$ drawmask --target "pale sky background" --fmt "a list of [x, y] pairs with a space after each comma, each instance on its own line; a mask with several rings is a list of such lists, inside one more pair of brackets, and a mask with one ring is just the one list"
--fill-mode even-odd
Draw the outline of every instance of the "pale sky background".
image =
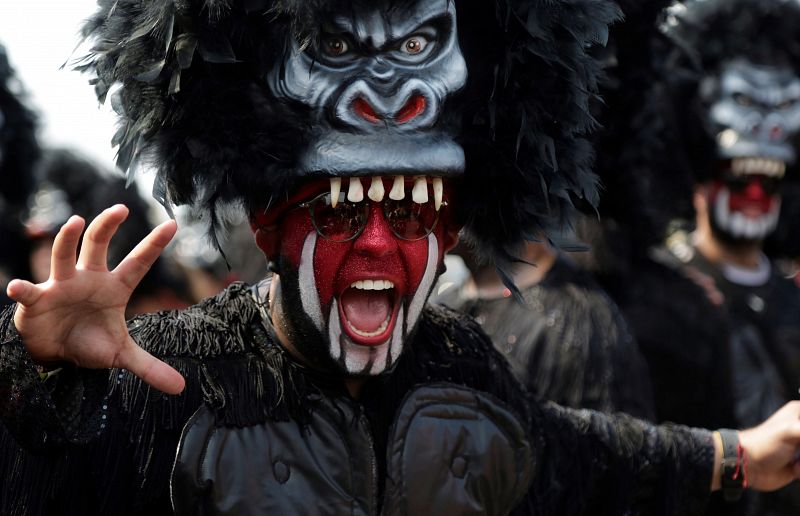
[[[79, 33], [83, 21], [95, 12], [96, 0], [0, 0], [0, 43], [6, 46], [11, 62], [29, 94], [29, 105], [39, 113], [41, 125], [41, 141], [46, 146], [65, 146], [78, 151], [108, 169], [114, 168], [115, 152], [110, 143], [115, 130], [115, 115], [110, 107], [110, 102], [103, 106], [99, 106], [87, 76], [70, 70], [69, 62], [62, 70], [63, 64], [82, 55], [82, 50], [73, 51], [80, 40]], [[140, 188], [149, 200], [152, 174], [141, 174]]]

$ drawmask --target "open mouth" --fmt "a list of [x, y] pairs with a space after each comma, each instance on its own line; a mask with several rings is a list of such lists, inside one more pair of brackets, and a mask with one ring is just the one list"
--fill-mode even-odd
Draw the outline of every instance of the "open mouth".
[[388, 340], [396, 323], [399, 304], [399, 294], [392, 281], [385, 279], [365, 279], [355, 281], [341, 293], [338, 303], [343, 330], [355, 344], [370, 346], [382, 344]]

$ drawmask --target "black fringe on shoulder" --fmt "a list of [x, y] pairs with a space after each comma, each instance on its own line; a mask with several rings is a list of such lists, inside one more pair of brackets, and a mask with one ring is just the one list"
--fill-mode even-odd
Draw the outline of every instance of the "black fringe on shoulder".
[[[99, 0], [99, 10], [82, 32], [95, 43], [92, 51], [76, 67], [92, 74], [98, 98], [103, 101], [114, 83], [122, 86], [111, 100], [122, 121], [113, 142], [119, 146], [119, 167], [131, 174], [139, 161], [156, 166], [158, 173], [154, 194], [164, 205], [194, 203], [209, 211], [212, 234], [222, 222], [217, 210], [228, 202], [241, 203], [247, 209], [261, 208], [285, 197], [293, 185], [297, 148], [302, 147], [304, 130], [310, 119], [304, 109], [272, 98], [262, 78], [281, 54], [290, 36], [308, 42], [319, 28], [320, 14], [340, 0], [146, 0]], [[464, 120], [460, 140], [467, 152], [467, 173], [458, 188], [458, 216], [485, 256], [508, 262], [521, 240], [535, 238], [544, 230], [567, 223], [573, 202], [580, 198], [592, 205], [597, 203], [596, 179], [590, 170], [594, 154], [585, 138], [596, 125], [589, 111], [601, 69], [586, 49], [607, 40], [607, 26], [621, 14], [613, 2], [603, 0], [451, 0], [457, 3], [460, 36], [470, 75], [466, 89], [446, 108]]]

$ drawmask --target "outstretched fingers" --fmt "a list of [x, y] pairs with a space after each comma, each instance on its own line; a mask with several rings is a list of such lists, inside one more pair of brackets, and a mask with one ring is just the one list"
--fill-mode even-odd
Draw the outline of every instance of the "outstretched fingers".
[[119, 204], [106, 209], [89, 224], [84, 236], [78, 261], [78, 268], [96, 271], [107, 271], [107, 255], [109, 243], [123, 221], [127, 218], [128, 210], [124, 205]]
[[131, 289], [135, 288], [174, 236], [177, 230], [177, 225], [174, 220], [169, 220], [154, 228], [126, 257], [112, 272], [126, 285]]
[[7, 287], [6, 292], [9, 297], [15, 301], [25, 306], [29, 306], [37, 302], [43, 293], [41, 288], [30, 282], [23, 280], [15, 279], [10, 282]]
[[184, 390], [185, 380], [179, 372], [164, 362], [156, 358], [140, 347], [131, 338], [128, 346], [120, 353], [117, 367], [126, 369], [154, 388], [166, 393], [175, 395], [180, 393]]
[[50, 278], [56, 280], [68, 279], [74, 275], [76, 260], [78, 243], [85, 224], [84, 220], [78, 216], [72, 216], [61, 228], [55, 238], [51, 253], [51, 265]]

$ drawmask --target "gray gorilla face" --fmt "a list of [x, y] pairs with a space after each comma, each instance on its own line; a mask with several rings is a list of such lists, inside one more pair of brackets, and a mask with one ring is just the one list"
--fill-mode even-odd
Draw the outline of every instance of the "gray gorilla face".
[[274, 96], [300, 102], [311, 108], [315, 118], [309, 145], [301, 155], [301, 173], [334, 176], [405, 175], [410, 174], [449, 176], [460, 174], [464, 169], [464, 152], [440, 121], [443, 104], [449, 96], [464, 86], [467, 76], [466, 65], [457, 40], [454, 2], [425, 0], [355, 2], [347, 11], [332, 13], [322, 27], [321, 36], [304, 50], [293, 40], [283, 61], [269, 73], [268, 81]]
[[706, 80], [703, 90], [704, 100], [709, 106], [709, 118], [717, 138], [719, 159], [737, 160], [742, 158], [751, 160], [742, 164], [747, 168], [760, 168], [754, 158], [759, 158], [768, 162], [768, 168], [782, 169], [782, 165], [794, 163], [797, 153], [790, 142], [800, 129], [800, 79], [789, 67], [775, 67], [758, 65], [742, 59], [731, 61], [724, 65], [720, 77]]

